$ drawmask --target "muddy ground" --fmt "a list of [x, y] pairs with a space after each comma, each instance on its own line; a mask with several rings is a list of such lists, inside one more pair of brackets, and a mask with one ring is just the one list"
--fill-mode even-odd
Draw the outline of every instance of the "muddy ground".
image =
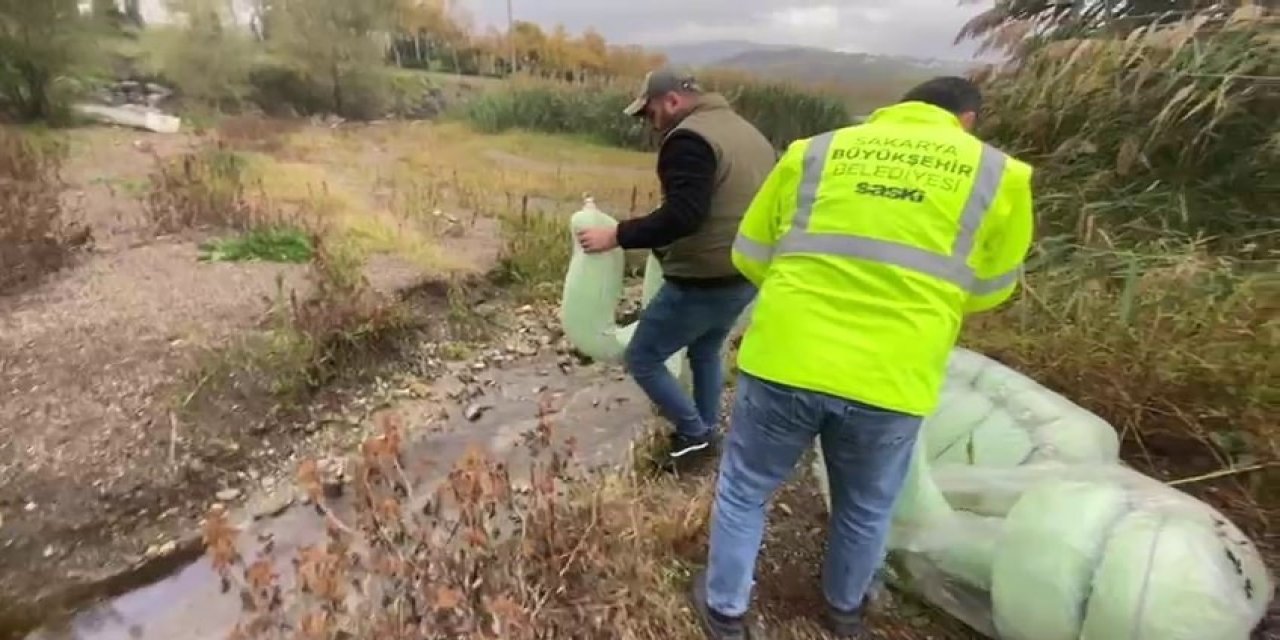
[[[72, 132], [72, 152], [64, 173], [69, 214], [92, 229], [93, 244], [68, 268], [15, 295], [0, 298], [0, 534], [0, 620], [29, 611], [33, 602], [47, 602], [172, 548], [179, 535], [192, 529], [197, 515], [215, 498], [235, 500], [299, 451], [326, 445], [308, 443], [347, 392], [335, 389], [302, 411], [273, 418], [271, 403], [203, 414], [186, 405], [200, 388], [202, 372], [246, 335], [263, 334], [267, 310], [282, 292], [310, 293], [305, 266], [262, 263], [208, 263], [197, 260], [200, 235], [158, 236], [147, 225], [140, 200], [157, 158], [172, 157], [192, 145], [190, 136], [165, 136], [108, 128], [91, 128]], [[423, 315], [448, 309], [443, 287], [422, 288], [420, 283], [483, 275], [496, 261], [498, 238], [491, 220], [462, 230], [447, 249], [447, 268], [431, 270], [392, 255], [375, 256], [364, 269], [374, 290], [417, 298]]]

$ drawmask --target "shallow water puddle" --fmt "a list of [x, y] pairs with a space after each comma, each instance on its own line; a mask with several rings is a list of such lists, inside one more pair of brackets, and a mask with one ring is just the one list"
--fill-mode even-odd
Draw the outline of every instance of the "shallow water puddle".
[[[616, 368], [595, 366], [572, 369], [566, 374], [552, 362], [534, 361], [491, 372], [495, 383], [482, 396], [467, 402], [454, 402], [449, 411], [451, 418], [445, 428], [434, 433], [410, 432], [404, 458], [410, 469], [425, 468], [414, 475], [419, 495], [425, 495], [446, 477], [450, 464], [474, 446], [512, 465], [512, 478], [523, 477], [516, 469], [527, 461], [520, 443], [523, 436], [537, 425], [536, 402], [539, 392], [560, 394], [559, 410], [552, 418], [557, 443], [570, 436], [576, 439], [579, 462], [588, 465], [621, 463], [630, 450], [631, 443], [651, 414], [648, 403], [634, 384], [620, 376]], [[222, 640], [233, 629], [241, 611], [237, 592], [221, 593], [220, 581], [207, 559], [203, 557], [164, 579], [80, 611], [69, 620], [47, 626], [27, 636], [27, 640]], [[290, 562], [298, 548], [319, 542], [324, 538], [323, 518], [310, 506], [294, 504], [275, 517], [247, 523], [240, 517], [239, 551], [247, 559], [258, 558], [264, 539], [274, 541], [272, 557], [284, 588], [289, 589]], [[486, 407], [475, 420], [468, 420], [466, 405]], [[343, 511], [343, 498], [334, 502], [335, 511]], [[414, 461], [434, 463], [418, 465]]]

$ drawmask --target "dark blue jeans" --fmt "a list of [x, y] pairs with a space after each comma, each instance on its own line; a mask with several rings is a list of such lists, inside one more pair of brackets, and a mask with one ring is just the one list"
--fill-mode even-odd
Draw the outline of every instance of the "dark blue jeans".
[[[692, 437], [706, 436], [718, 422], [720, 402], [724, 381], [721, 351], [739, 316], [755, 296], [756, 290], [750, 283], [716, 288], [702, 288], [682, 286], [666, 282], [642, 313], [625, 353], [625, 362], [628, 372], [665, 417], [681, 434]], [[679, 382], [666, 367], [665, 361], [682, 349], [686, 349], [692, 376], [693, 390], [692, 399], [682, 388]]]
[[707, 577], [708, 605], [727, 617], [743, 615], [749, 606], [755, 565], [765, 525], [766, 505], [816, 438], [820, 437], [830, 485], [832, 503], [822, 586], [829, 605], [842, 612], [855, 613], [883, 560], [891, 517], [905, 480], [922, 419], [815, 392], [772, 383], [740, 371], [727, 441], [721, 461], [713, 507]]

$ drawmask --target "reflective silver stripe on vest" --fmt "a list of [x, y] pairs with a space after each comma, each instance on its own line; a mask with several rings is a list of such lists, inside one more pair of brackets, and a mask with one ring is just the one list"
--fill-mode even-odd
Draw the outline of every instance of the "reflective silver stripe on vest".
[[797, 208], [790, 229], [773, 253], [766, 246], [739, 234], [733, 247], [744, 255], [758, 261], [767, 262], [775, 255], [794, 253], [816, 253], [849, 257], [873, 261], [909, 269], [953, 283], [975, 295], [981, 295], [996, 292], [1014, 283], [1018, 277], [1019, 269], [988, 279], [978, 278], [966, 261], [973, 250], [978, 229], [995, 201], [1007, 162], [1007, 156], [990, 145], [983, 144], [976, 179], [961, 213], [956, 237], [949, 256], [894, 242], [854, 235], [810, 232], [809, 228], [831, 145], [837, 132], [831, 131], [812, 138], [803, 157], [803, 172], [798, 191]]
[[733, 249], [751, 259], [761, 262], [770, 262], [773, 251], [769, 245], [753, 240], [739, 233], [738, 233], [733, 244]]

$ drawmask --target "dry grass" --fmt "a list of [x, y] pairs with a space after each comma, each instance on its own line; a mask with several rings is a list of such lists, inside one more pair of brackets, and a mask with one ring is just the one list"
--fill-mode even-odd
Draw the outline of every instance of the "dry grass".
[[1201, 247], [1193, 246], [1153, 246], [1131, 251], [1078, 249], [1070, 256], [1055, 255], [1052, 246], [1041, 246], [1023, 295], [996, 315], [974, 321], [967, 335], [972, 344], [983, 350], [1003, 355], [1113, 421], [1118, 428], [1139, 438], [1172, 427], [1207, 441], [1211, 437], [1245, 437], [1255, 455], [1278, 456], [1280, 445], [1268, 415], [1276, 401], [1278, 368], [1274, 355], [1280, 347], [1280, 322], [1275, 314], [1276, 281], [1257, 265], [1206, 254]]
[[[624, 207], [644, 207], [651, 203], [652, 159], [643, 154], [565, 143], [545, 135], [517, 134], [480, 139], [463, 126], [396, 123], [376, 126], [279, 128], [282, 133], [263, 147], [259, 136], [274, 127], [243, 117], [223, 130], [207, 147], [170, 166], [152, 196], [179, 220], [210, 220], [209, 225], [255, 228], [264, 220], [283, 221], [308, 231], [317, 253], [311, 264], [311, 296], [304, 300], [295, 292], [281, 290], [274, 301], [269, 334], [206, 366], [221, 380], [237, 379], [237, 396], [264, 388], [280, 399], [299, 401], [386, 338], [407, 329], [405, 314], [389, 297], [373, 291], [360, 272], [374, 254], [395, 254], [423, 268], [424, 277], [447, 277], [461, 243], [499, 244], [495, 279], [525, 297], [545, 299], [557, 295], [569, 255], [566, 222], [587, 188]], [[226, 388], [206, 379], [201, 392], [206, 399]], [[485, 222], [495, 221], [493, 238], [478, 237]], [[577, 162], [591, 172], [579, 174]], [[469, 325], [464, 317], [451, 324]]]
[[572, 442], [557, 442], [543, 402], [539, 427], [525, 437], [533, 458], [527, 479], [477, 453], [458, 461], [445, 484], [435, 494], [418, 496], [406, 477], [400, 452], [403, 429], [393, 418], [382, 423], [381, 432], [364, 443], [354, 475], [355, 514], [340, 514], [328, 507], [315, 462], [303, 462], [298, 478], [321, 512], [327, 515], [329, 542], [300, 551], [293, 588], [285, 591], [266, 558], [249, 562], [236, 553], [226, 514], [214, 510], [205, 523], [205, 540], [216, 567], [241, 592], [246, 613], [236, 638], [282, 638], [300, 628], [307, 637], [400, 638], [636, 638], [691, 637], [693, 630], [676, 587], [688, 571], [678, 558], [697, 554], [709, 509], [707, 485], [692, 491], [620, 477], [594, 480], [574, 468]]
[[1224, 25], [1207, 24], [1200, 17], [1161, 27], [1137, 29], [1122, 40], [1087, 39], [1054, 42], [1023, 56], [1015, 67], [986, 79], [987, 103], [980, 132], [1039, 166], [1041, 189], [1050, 193], [1038, 201], [1049, 233], [1080, 233], [1086, 225], [1096, 225], [1112, 235], [1150, 239], [1173, 233], [1214, 237], [1215, 243], [1263, 257], [1278, 245], [1274, 222], [1280, 211], [1277, 207], [1280, 124], [1280, 89], [1264, 78], [1280, 76], [1280, 43], [1273, 37], [1274, 22], [1246, 15]]
[[220, 140], [214, 140], [172, 159], [156, 158], [156, 168], [150, 178], [150, 187], [144, 202], [144, 209], [156, 233], [175, 233], [187, 230], [228, 230], [245, 231], [278, 225], [284, 222], [279, 211], [260, 200], [249, 196], [253, 185], [247, 171], [247, 160]]
[[72, 250], [91, 239], [88, 229], [68, 224], [64, 216], [63, 187], [60, 172], [66, 151], [60, 141], [23, 132], [13, 127], [0, 127], [0, 292], [8, 292], [33, 283], [43, 275], [59, 269], [66, 264]]

